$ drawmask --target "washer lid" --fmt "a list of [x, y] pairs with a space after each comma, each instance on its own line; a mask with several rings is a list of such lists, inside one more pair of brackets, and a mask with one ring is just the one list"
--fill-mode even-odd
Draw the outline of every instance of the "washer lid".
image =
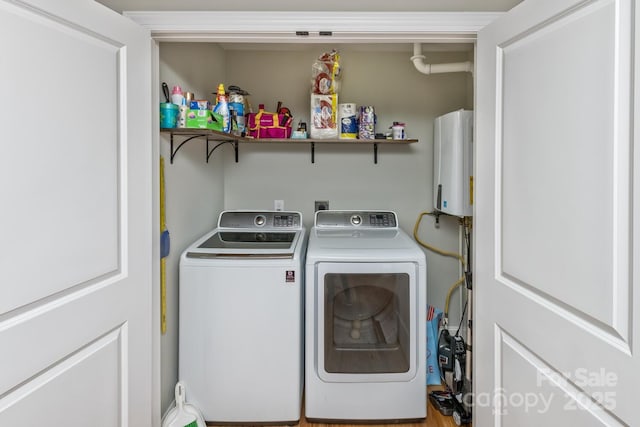
[[243, 229], [222, 229], [218, 228], [204, 236], [189, 247], [186, 252], [186, 258], [265, 258], [292, 259], [299, 255], [301, 246], [305, 235], [305, 230], [260, 231]]
[[305, 240], [305, 231], [302, 225], [302, 217], [299, 212], [287, 211], [245, 210], [234, 210], [230, 211], [224, 211], [220, 214], [217, 228], [201, 238], [189, 247], [186, 252], [186, 258], [294, 258], [300, 251], [301, 242]]
[[230, 249], [242, 249], [246, 250], [272, 248], [283, 249], [290, 249], [296, 237], [296, 232], [283, 232], [267, 231], [263, 232], [241, 231], [218, 231], [198, 246], [198, 248], [215, 249], [225, 248]]

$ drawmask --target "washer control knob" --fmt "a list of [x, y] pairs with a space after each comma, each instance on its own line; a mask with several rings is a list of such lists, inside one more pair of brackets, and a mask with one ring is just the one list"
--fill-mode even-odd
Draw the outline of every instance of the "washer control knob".
[[254, 220], [254, 224], [257, 226], [264, 226], [266, 222], [266, 220], [265, 216], [261, 215], [257, 215]]
[[362, 219], [360, 215], [353, 215], [350, 220], [351, 220], [352, 225], [359, 226], [357, 225], [361, 225], [362, 221]]

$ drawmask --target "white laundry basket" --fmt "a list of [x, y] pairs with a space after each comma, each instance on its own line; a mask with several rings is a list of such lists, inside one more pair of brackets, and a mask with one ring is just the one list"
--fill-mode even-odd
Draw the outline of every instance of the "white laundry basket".
[[165, 416], [162, 423], [162, 427], [206, 427], [206, 424], [199, 410], [192, 405], [185, 402], [185, 386], [180, 382], [178, 382], [175, 387], [175, 394], [176, 406], [169, 411]]

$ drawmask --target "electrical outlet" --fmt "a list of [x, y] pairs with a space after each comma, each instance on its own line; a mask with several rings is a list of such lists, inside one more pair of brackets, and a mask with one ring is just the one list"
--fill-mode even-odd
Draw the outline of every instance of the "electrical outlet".
[[315, 201], [315, 211], [324, 210], [328, 210], [329, 208], [329, 201]]
[[274, 210], [277, 211], [283, 211], [284, 209], [284, 200], [274, 200]]

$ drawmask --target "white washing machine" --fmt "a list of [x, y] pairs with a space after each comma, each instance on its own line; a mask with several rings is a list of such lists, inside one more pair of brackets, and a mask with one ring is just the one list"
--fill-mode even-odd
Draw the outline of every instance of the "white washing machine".
[[387, 211], [318, 211], [309, 238], [306, 261], [305, 380], [305, 414], [307, 419], [320, 421], [381, 420], [405, 421], [426, 418], [426, 258], [419, 246], [399, 227], [395, 213]]
[[246, 211], [224, 211], [219, 217], [218, 226], [186, 249], [180, 258], [179, 347], [179, 380], [184, 383], [188, 401], [200, 409], [207, 422], [256, 424], [265, 423], [281, 423], [294, 424], [300, 419], [303, 382], [304, 257], [306, 248], [306, 236], [300, 212]]

